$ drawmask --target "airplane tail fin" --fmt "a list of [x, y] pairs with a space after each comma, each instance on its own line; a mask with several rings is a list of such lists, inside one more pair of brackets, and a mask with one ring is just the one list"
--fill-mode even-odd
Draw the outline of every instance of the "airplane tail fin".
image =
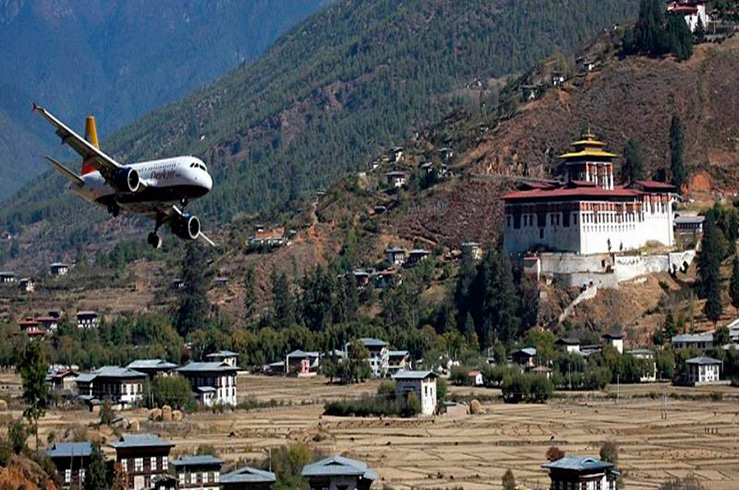
[[[94, 116], [88, 116], [86, 120], [85, 129], [85, 138], [88, 142], [94, 146], [99, 149], [99, 145], [96, 128], [95, 120]], [[83, 160], [82, 165], [81, 174], [84, 175], [95, 171], [96, 169], [90, 161]]]

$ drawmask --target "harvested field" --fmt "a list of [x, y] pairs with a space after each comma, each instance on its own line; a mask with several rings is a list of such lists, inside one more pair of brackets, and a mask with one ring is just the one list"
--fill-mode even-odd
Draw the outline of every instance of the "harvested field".
[[[129, 411], [124, 414], [130, 419], [139, 419], [142, 429], [156, 432], [176, 442], [175, 454], [193, 452], [199, 444], [211, 444], [229, 461], [244, 459], [264, 461], [270, 449], [289, 442], [304, 442], [326, 453], [339, 453], [365, 460], [381, 474], [384, 484], [397, 488], [440, 488], [461, 487], [467, 489], [500, 488], [501, 475], [510, 467], [519, 481], [529, 488], [548, 487], [548, 476], [541, 468], [547, 448], [554, 444], [567, 452], [597, 456], [600, 443], [605, 440], [616, 440], [621, 446], [621, 469], [628, 487], [642, 489], [656, 488], [665, 478], [695, 473], [713, 490], [735, 489], [739, 480], [739, 411], [735, 401], [673, 400], [667, 397], [664, 406], [667, 418], [663, 418], [663, 401], [642, 397], [651, 392], [689, 394], [686, 390], [657, 385], [619, 388], [622, 396], [643, 396], [639, 398], [624, 398], [618, 403], [604, 397], [559, 399], [544, 405], [507, 405], [496, 403], [482, 405], [485, 413], [480, 415], [442, 416], [426, 419], [339, 418], [322, 416], [322, 406], [311, 401], [351, 396], [375, 390], [377, 383], [348, 387], [327, 385], [324, 378], [299, 379], [241, 376], [238, 381], [242, 390], [260, 401], [281, 400], [286, 405], [249, 411], [192, 414], [181, 424], [146, 422], [146, 410]], [[91, 436], [98, 416], [83, 412], [51, 411], [42, 421], [42, 441], [51, 430], [61, 435], [73, 419], [76, 424], [88, 425]], [[718, 391], [733, 398], [734, 392], [728, 386], [713, 390], [701, 389], [698, 393], [705, 395]], [[493, 391], [477, 388], [454, 389], [454, 391], [487, 394]], [[115, 436], [107, 428], [102, 432], [109, 442]]]

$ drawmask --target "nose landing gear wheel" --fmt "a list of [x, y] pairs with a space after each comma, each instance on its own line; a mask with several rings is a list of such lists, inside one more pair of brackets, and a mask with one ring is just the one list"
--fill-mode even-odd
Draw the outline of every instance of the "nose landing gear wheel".
[[147, 242], [150, 245], [154, 248], [157, 249], [161, 248], [162, 244], [162, 240], [161, 239], [156, 233], [153, 232], [148, 235]]

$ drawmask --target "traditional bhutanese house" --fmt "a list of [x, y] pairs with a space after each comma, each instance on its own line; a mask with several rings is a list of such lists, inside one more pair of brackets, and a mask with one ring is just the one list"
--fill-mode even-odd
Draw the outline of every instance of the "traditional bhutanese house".
[[238, 353], [228, 350], [222, 350], [206, 355], [206, 359], [210, 362], [222, 362], [227, 364], [231, 366], [237, 366]]
[[258, 228], [253, 236], [249, 238], [248, 243], [250, 249], [265, 247], [271, 249], [282, 247], [287, 244], [287, 239], [284, 227], [277, 227], [269, 229], [260, 228]]
[[374, 284], [376, 288], [380, 289], [384, 289], [392, 286], [396, 286], [401, 284], [402, 280], [402, 275], [398, 270], [394, 269], [386, 269], [375, 274], [374, 279]]
[[695, 236], [702, 233], [705, 216], [674, 216], [674, 230], [677, 235], [682, 236]]
[[580, 342], [578, 339], [569, 337], [571, 338], [560, 338], [555, 342], [555, 346], [559, 351], [569, 353], [580, 353]]
[[24, 332], [30, 337], [44, 337], [47, 332], [43, 327], [40, 322], [33, 318], [28, 317], [18, 322], [20, 328]]
[[589, 457], [572, 456], [564, 457], [556, 461], [542, 465], [542, 467], [548, 469], [551, 482], [550, 490], [616, 490], [618, 472], [614, 471], [614, 464]]
[[49, 449], [45, 451], [55, 466], [64, 490], [68, 490], [73, 487], [76, 488], [83, 488], [86, 474], [89, 466], [92, 449], [90, 442], [57, 442]]
[[364, 270], [360, 269], [355, 269], [353, 273], [355, 280], [356, 288], [363, 289], [369, 284], [371, 275], [370, 273]]
[[[368, 361], [370, 368], [372, 377], [378, 378], [387, 376], [389, 369], [389, 343], [383, 340], [374, 338], [360, 338], [359, 341], [367, 350], [369, 354]], [[349, 342], [344, 345], [344, 351], [348, 353], [351, 343]]]
[[406, 173], [402, 171], [392, 171], [386, 173], [387, 182], [389, 187], [396, 189], [401, 188], [406, 185], [407, 181]]
[[369, 469], [366, 463], [359, 461], [339, 456], [331, 456], [315, 463], [306, 465], [302, 470], [301, 474], [308, 482], [311, 490], [368, 490], [374, 481], [379, 480], [379, 475], [374, 471]]
[[82, 329], [97, 328], [99, 324], [99, 316], [97, 312], [93, 311], [79, 311], [76, 315], [78, 328]]
[[463, 252], [468, 252], [473, 260], [481, 260], [483, 253], [482, 248], [480, 244], [476, 242], [465, 242], [461, 245]]
[[269, 490], [276, 481], [276, 475], [271, 472], [257, 469], [250, 467], [243, 467], [228, 473], [221, 475], [220, 482], [222, 490]]
[[595, 139], [594, 135], [587, 133], [581, 139], [572, 143], [573, 150], [562, 155], [566, 173], [565, 182], [522, 182], [517, 191], [504, 194], [505, 212], [504, 242], [507, 251], [518, 254], [537, 249], [583, 254], [596, 254], [639, 249], [651, 241], [668, 246], [673, 245], [672, 198], [675, 188], [667, 184], [651, 181], [639, 181], [627, 187], [614, 185], [613, 159], [618, 155], [605, 151], [603, 143]]
[[59, 322], [59, 316], [46, 315], [44, 316], [40, 316], [35, 319], [38, 323], [39, 322], [44, 329], [50, 332], [54, 332], [58, 330]]
[[654, 354], [651, 350], [645, 349], [634, 349], [626, 352], [626, 355], [630, 355], [635, 358], [640, 360], [648, 366], [648, 369], [644, 372], [640, 378], [640, 383], [656, 382], [657, 378], [657, 368]]
[[201, 489], [206, 490], [219, 490], [220, 471], [224, 461], [211, 455], [198, 455], [194, 456], [185, 456], [171, 462], [177, 477], [178, 485], [179, 490]]
[[169, 375], [178, 367], [177, 364], [172, 363], [162, 359], [143, 359], [133, 361], [126, 366], [127, 369], [131, 369], [148, 375], [150, 379], [152, 379], [159, 375]]
[[16, 281], [16, 276], [14, 272], [8, 271], [3, 271], [1, 272], [0, 273], [0, 284], [7, 284], [12, 283]]
[[430, 250], [422, 249], [413, 249], [408, 254], [408, 265], [412, 266], [417, 264], [422, 261], [430, 257], [432, 253]]
[[670, 15], [675, 15], [683, 17], [691, 32], [695, 32], [695, 31], [700, 23], [705, 30], [708, 26], [710, 19], [706, 10], [706, 5], [704, 2], [692, 1], [676, 1], [667, 4], [667, 13]]
[[388, 353], [388, 374], [393, 375], [399, 371], [404, 370], [408, 370], [412, 369], [412, 365], [409, 352], [406, 350], [390, 350]]
[[420, 402], [422, 415], [429, 416], [433, 415], [435, 411], [437, 402], [437, 385], [436, 381], [437, 375], [432, 371], [400, 371], [392, 377], [396, 383], [396, 398], [401, 399], [406, 398], [410, 393], [414, 393]]
[[[143, 383], [148, 378], [146, 374], [135, 370], [116, 366], [104, 366], [90, 373], [93, 375], [91, 382], [91, 396], [95, 399], [102, 401], [106, 400], [126, 406], [132, 405], [140, 401], [143, 395]], [[80, 394], [83, 394], [83, 390], [80, 386], [80, 376], [78, 376], [77, 382]], [[82, 383], [87, 382], [84, 377]]]
[[63, 276], [67, 274], [69, 270], [69, 266], [64, 263], [59, 262], [50, 264], [49, 268], [51, 276]]
[[30, 278], [22, 278], [19, 282], [19, 289], [21, 292], [30, 293], [35, 291], [35, 282]]
[[386, 261], [393, 265], [399, 266], [404, 264], [406, 260], [406, 250], [398, 247], [390, 247], [385, 252]]
[[482, 372], [477, 370], [472, 370], [467, 373], [468, 384], [472, 386], [481, 386], [484, 384], [484, 380]]
[[722, 362], [713, 358], [705, 356], [701, 356], [688, 359], [685, 363], [685, 371], [679, 380], [682, 384], [693, 386], [715, 384], [720, 382], [720, 373]]
[[537, 366], [533, 368], [528, 371], [535, 374], [540, 374], [545, 376], [548, 378], [546, 379], [551, 379], [553, 373], [553, 369], [549, 367], [545, 366]]
[[46, 381], [53, 390], [62, 391], [73, 393], [77, 392], [77, 382], [76, 384], [77, 373], [69, 369], [59, 369], [59, 370], [47, 372]]
[[620, 353], [618, 354], [623, 354], [624, 350], [624, 342], [623, 335], [619, 333], [612, 333], [607, 333], [601, 337], [604, 344], [612, 346]]
[[536, 364], [537, 349], [533, 347], [526, 347], [519, 350], [515, 351], [511, 353], [511, 361], [519, 366], [524, 369], [528, 369], [533, 368]]
[[[237, 384], [236, 379], [238, 370], [238, 366], [232, 366], [224, 362], [190, 362], [186, 365], [176, 369], [176, 371], [188, 379], [192, 385], [193, 391], [201, 397], [201, 401], [208, 406], [215, 404], [220, 404], [233, 406], [237, 406]], [[204, 394], [210, 393], [211, 395], [203, 397]]]
[[286, 374], [296, 374], [301, 377], [313, 376], [317, 374], [320, 368], [320, 353], [316, 351], [305, 351], [298, 349], [287, 354], [285, 361], [285, 370]]
[[671, 342], [673, 348], [677, 349], [694, 348], [702, 351], [713, 348], [713, 332], [703, 332], [705, 333], [683, 334], [679, 334], [672, 337]]
[[213, 281], [213, 287], [219, 288], [223, 288], [229, 285], [229, 278], [221, 276], [218, 277], [216, 277]]
[[169, 453], [174, 444], [153, 434], [124, 434], [115, 442], [110, 445], [116, 450], [116, 461], [121, 464], [126, 478], [126, 488], [134, 490], [151, 489], [154, 485], [154, 479], [160, 476], [168, 475], [169, 467]]

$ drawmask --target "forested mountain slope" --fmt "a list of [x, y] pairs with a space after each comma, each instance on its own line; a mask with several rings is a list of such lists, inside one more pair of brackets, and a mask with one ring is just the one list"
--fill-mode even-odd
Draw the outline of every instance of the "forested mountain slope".
[[[436, 119], [464, 101], [464, 91], [450, 92], [466, 85], [480, 88], [472, 92], [475, 105], [496, 94], [485, 89], [491, 79], [525, 69], [557, 50], [569, 51], [616, 22], [635, 17], [636, 1], [617, 0], [401, 0], [340, 0], [288, 32], [257, 62], [242, 67], [183, 100], [157, 110], [113, 135], [106, 143], [106, 149], [125, 161], [189, 152], [203, 157], [216, 176], [215, 190], [203, 201], [201, 210], [226, 222], [238, 214], [279, 209], [307, 190], [325, 187], [348, 171], [366, 167], [379, 149], [404, 140], [416, 128]], [[56, 236], [57, 248], [92, 239], [97, 233], [75, 215], [71, 196], [61, 196], [60, 178], [47, 176], [18, 196], [13, 210], [5, 210], [0, 218], [14, 228], [47, 219], [42, 237]]]
[[181, 97], [193, 89], [258, 56], [285, 30], [326, 4], [329, 0], [216, 0], [205, 2], [193, 0], [159, 0], [155, 2], [122, 0], [0, 0], [0, 152], [0, 200], [46, 168], [40, 156], [54, 146], [48, 138], [48, 129], [30, 114], [31, 101], [41, 103], [60, 113], [72, 124], [79, 128], [88, 112], [96, 115], [104, 136], [153, 108]]

